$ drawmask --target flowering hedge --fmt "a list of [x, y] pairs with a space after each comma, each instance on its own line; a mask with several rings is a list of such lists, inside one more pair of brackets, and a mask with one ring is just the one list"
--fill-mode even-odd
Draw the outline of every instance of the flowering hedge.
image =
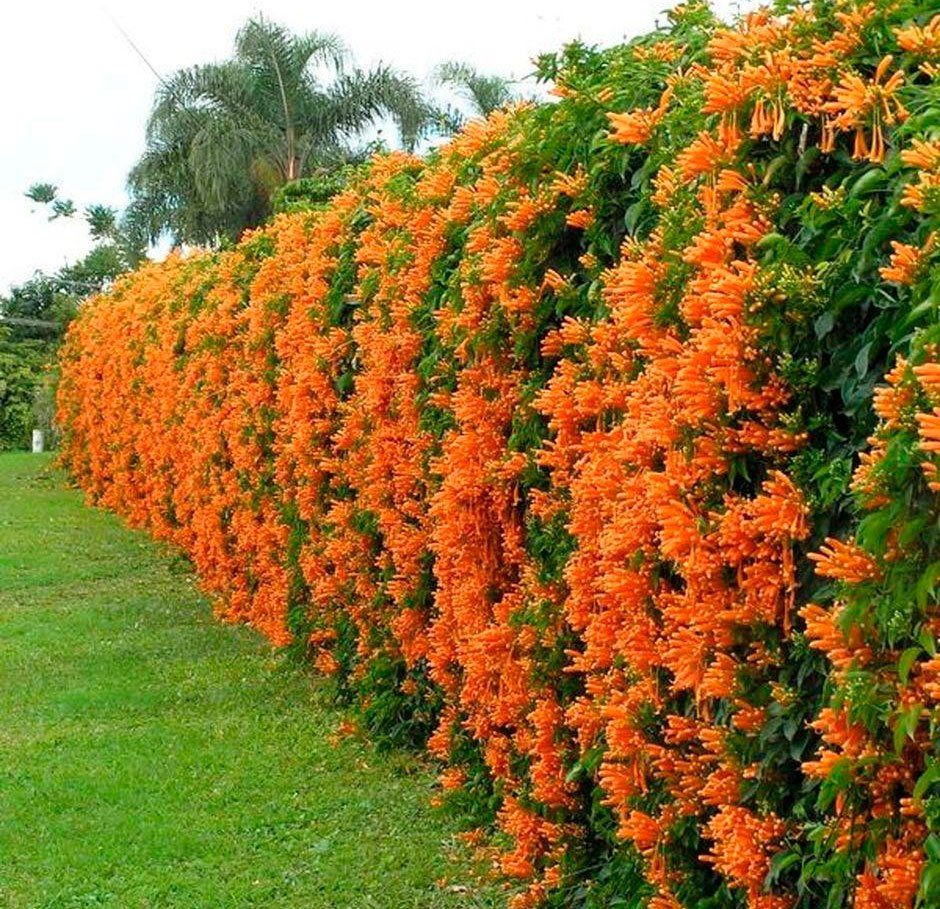
[[517, 906], [837, 906], [882, 909], [936, 904], [940, 887], [938, 516], [940, 445], [940, 88], [940, 20], [922, 2], [851, 0], [757, 12], [726, 28], [696, 1], [672, 11], [670, 28], [606, 51], [574, 45], [537, 63], [558, 99], [478, 121], [425, 160], [394, 153], [376, 159], [323, 209], [280, 216], [227, 251], [173, 257], [141, 269], [81, 311], [64, 346], [59, 403], [66, 465], [91, 498], [188, 551], [225, 618], [252, 623], [274, 642], [306, 652], [359, 707], [363, 723], [377, 738], [425, 745], [443, 763], [442, 785], [486, 829]]

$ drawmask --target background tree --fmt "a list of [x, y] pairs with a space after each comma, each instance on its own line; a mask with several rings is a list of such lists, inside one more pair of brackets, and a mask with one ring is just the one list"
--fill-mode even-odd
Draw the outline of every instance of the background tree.
[[518, 95], [513, 88], [513, 80], [496, 74], [483, 74], [469, 63], [458, 61], [448, 61], [436, 66], [432, 78], [435, 84], [452, 89], [464, 104], [467, 110], [460, 110], [451, 106], [446, 109], [449, 121], [448, 125], [451, 131], [455, 131], [469, 118], [486, 116], [518, 99]]
[[91, 204], [85, 210], [85, 216], [92, 238], [99, 241], [116, 238], [118, 232], [118, 214], [116, 209], [108, 206], [97, 204]]
[[145, 152], [130, 174], [130, 216], [153, 240], [167, 232], [175, 242], [214, 243], [237, 236], [247, 227], [260, 223], [271, 211], [272, 194], [283, 184], [347, 161], [352, 155], [351, 144], [386, 116], [397, 124], [406, 147], [413, 147], [433, 121], [432, 110], [413, 79], [384, 66], [368, 71], [352, 68], [348, 51], [335, 35], [313, 32], [299, 35], [260, 17], [248, 21], [237, 34], [234, 56], [228, 61], [191, 67], [174, 73], [159, 87], [147, 129]]
[[[47, 444], [54, 440], [53, 401], [57, 376], [56, 353], [65, 329], [75, 315], [82, 300], [108, 288], [119, 275], [136, 267], [144, 257], [145, 245], [135, 224], [112, 207], [91, 203], [82, 212], [94, 245], [83, 258], [52, 273], [38, 272], [0, 297], [0, 449], [28, 447], [32, 429], [39, 428], [46, 433]], [[50, 220], [77, 217], [78, 210], [72, 200], [60, 197], [57, 186], [50, 183], [34, 183], [24, 194], [44, 209]]]
[[58, 191], [58, 187], [54, 184], [42, 182], [38, 182], [31, 185], [25, 193], [26, 197], [39, 204], [44, 205], [50, 205], [57, 199]]
[[[11, 287], [7, 295], [0, 297], [0, 319], [29, 320], [59, 322], [64, 303], [63, 296], [53, 276], [38, 272], [34, 276], [21, 284]], [[34, 331], [27, 331], [28, 326], [18, 326], [14, 321], [10, 326], [13, 335], [32, 335]]]
[[[85, 257], [51, 274], [39, 273], [23, 284], [13, 287], [6, 298], [0, 297], [0, 315], [40, 319], [56, 318], [56, 310], [59, 321], [67, 321], [80, 299], [104, 290], [117, 276], [136, 267], [145, 258], [146, 236], [132, 217], [112, 207], [95, 203], [85, 207], [83, 214], [91, 237], [95, 244]], [[30, 186], [24, 195], [47, 209], [50, 220], [75, 217], [79, 212], [71, 199], [62, 198], [55, 184], [39, 182]]]

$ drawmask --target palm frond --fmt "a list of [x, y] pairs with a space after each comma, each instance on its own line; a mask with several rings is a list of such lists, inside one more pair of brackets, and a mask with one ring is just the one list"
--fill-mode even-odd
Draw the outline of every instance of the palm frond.
[[445, 85], [453, 89], [472, 106], [474, 114], [486, 116], [512, 102], [516, 96], [510, 79], [497, 75], [484, 75], [470, 64], [459, 61], [448, 61], [435, 68], [432, 79], [439, 85]]

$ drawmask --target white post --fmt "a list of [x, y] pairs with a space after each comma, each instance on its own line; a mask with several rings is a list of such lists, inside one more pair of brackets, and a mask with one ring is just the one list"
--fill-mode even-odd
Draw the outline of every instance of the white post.
[[44, 450], [44, 434], [42, 430], [34, 429], [32, 433], [32, 453], [42, 453]]

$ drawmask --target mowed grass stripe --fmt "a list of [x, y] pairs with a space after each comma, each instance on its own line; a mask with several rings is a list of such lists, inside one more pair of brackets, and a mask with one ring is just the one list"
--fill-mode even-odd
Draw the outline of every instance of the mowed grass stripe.
[[451, 860], [452, 821], [429, 808], [431, 777], [403, 756], [377, 755], [356, 741], [330, 742], [338, 718], [304, 672], [282, 662], [251, 630], [218, 624], [182, 562], [108, 513], [85, 508], [80, 493], [63, 488], [47, 456], [0, 454], [0, 905], [6, 909], [296, 907], [307, 909], [354, 907], [496, 907], [501, 901], [491, 892], [435, 885], [443, 875], [465, 884], [469, 872]]

